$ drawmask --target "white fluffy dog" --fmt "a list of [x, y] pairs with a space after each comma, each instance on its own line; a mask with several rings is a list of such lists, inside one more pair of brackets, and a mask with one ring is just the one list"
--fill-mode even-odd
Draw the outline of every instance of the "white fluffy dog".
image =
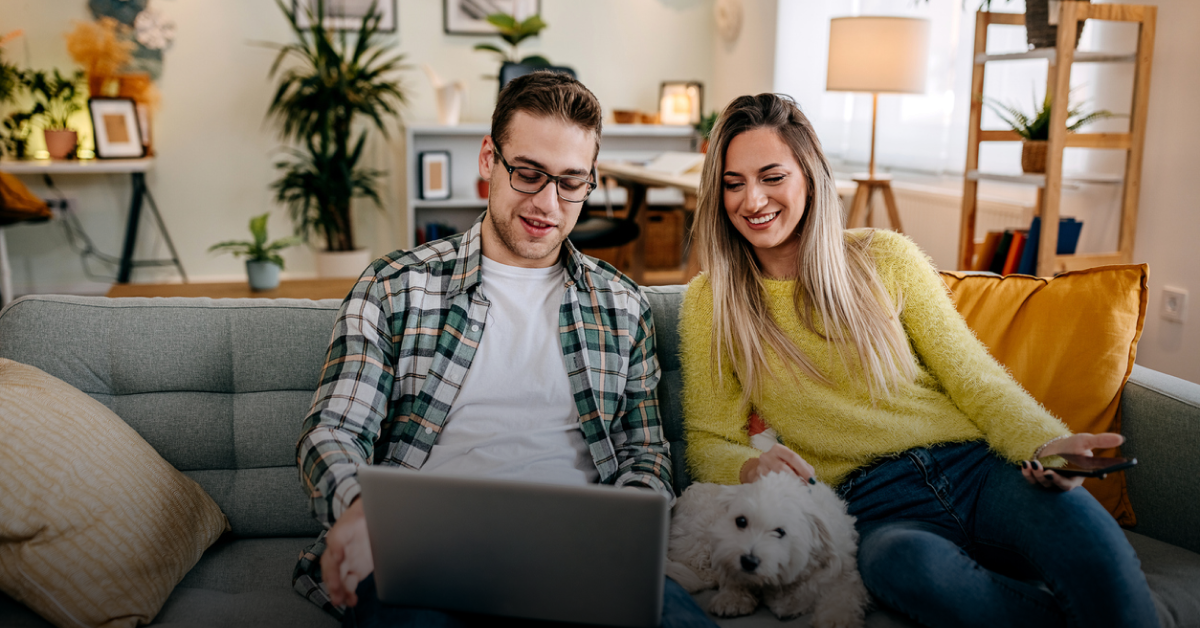
[[715, 615], [729, 617], [754, 613], [761, 599], [778, 618], [785, 619], [813, 611], [812, 626], [819, 628], [862, 627], [869, 597], [857, 569], [856, 557], [858, 536], [844, 502], [825, 484], [810, 485], [793, 474], [772, 473], [749, 485], [693, 484], [683, 493], [674, 508], [666, 573], [691, 593], [718, 586], [719, 590], [708, 608]]

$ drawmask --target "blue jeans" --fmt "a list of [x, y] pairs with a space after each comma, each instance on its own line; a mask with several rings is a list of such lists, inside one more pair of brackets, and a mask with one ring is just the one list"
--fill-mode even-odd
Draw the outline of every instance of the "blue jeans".
[[[355, 607], [347, 609], [343, 619], [343, 628], [466, 628], [503, 626], [545, 628], [565, 628], [575, 625], [555, 622], [542, 622], [525, 619], [497, 617], [420, 608], [395, 606], [381, 602], [377, 596], [374, 579], [372, 575], [360, 583], [356, 591], [358, 602]], [[665, 628], [715, 628], [715, 624], [683, 588], [670, 578], [666, 578], [661, 626]], [[597, 590], [597, 604], [604, 604], [603, 590]]]
[[863, 581], [878, 602], [928, 626], [1073, 626], [1082, 628], [1159, 626], [1156, 611], [1138, 558], [1114, 519], [1085, 489], [1057, 492], [1028, 484], [1016, 467], [993, 454], [982, 441], [913, 449], [851, 474], [837, 490], [847, 501], [860, 535], [858, 562]]

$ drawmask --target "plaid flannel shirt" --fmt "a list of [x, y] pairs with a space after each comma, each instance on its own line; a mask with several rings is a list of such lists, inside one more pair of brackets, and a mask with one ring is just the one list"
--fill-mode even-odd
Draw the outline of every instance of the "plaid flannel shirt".
[[[482, 214], [467, 233], [378, 258], [363, 274], [339, 310], [320, 383], [296, 449], [300, 475], [316, 519], [328, 530], [360, 493], [356, 472], [360, 464], [385, 464], [420, 469], [442, 430], [484, 332], [488, 302], [480, 295]], [[559, 338], [584, 437], [603, 484], [644, 486], [674, 500], [669, 452], [663, 433], [656, 392], [661, 370], [654, 351], [654, 328], [649, 304], [636, 285], [607, 264], [585, 256], [565, 241], [561, 258], [567, 270], [567, 288], [559, 312]], [[341, 614], [330, 603], [321, 582], [319, 558], [325, 547], [323, 534], [301, 556], [293, 575], [295, 590], [332, 613]]]

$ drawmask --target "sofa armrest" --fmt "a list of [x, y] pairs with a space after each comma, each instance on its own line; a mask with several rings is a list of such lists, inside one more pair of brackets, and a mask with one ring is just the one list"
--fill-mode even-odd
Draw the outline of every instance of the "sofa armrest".
[[1136, 365], [1121, 397], [1122, 432], [1128, 439], [1123, 449], [1124, 455], [1137, 458], [1140, 464], [1126, 472], [1131, 503], [1137, 519], [1134, 531], [1200, 553], [1200, 385]]

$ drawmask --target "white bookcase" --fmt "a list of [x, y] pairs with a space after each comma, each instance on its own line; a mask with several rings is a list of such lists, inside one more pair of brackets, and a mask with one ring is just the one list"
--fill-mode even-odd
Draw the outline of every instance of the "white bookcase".
[[[401, 164], [405, 185], [405, 249], [415, 246], [416, 229], [430, 222], [439, 222], [464, 232], [486, 207], [486, 199], [478, 196], [476, 189], [478, 177], [477, 160], [483, 137], [490, 132], [490, 124], [464, 124], [453, 126], [430, 124], [412, 124], [405, 129], [405, 161]], [[599, 160], [646, 161], [665, 151], [693, 151], [694, 133], [692, 127], [659, 125], [605, 124], [603, 131]], [[450, 198], [445, 200], [424, 200], [419, 197], [418, 155], [426, 151], [447, 151], [450, 155]], [[650, 205], [680, 205], [683, 201], [682, 194], [675, 189], [653, 189], [648, 195]], [[609, 200], [614, 208], [621, 209], [625, 200], [623, 188], [609, 190]], [[606, 204], [605, 189], [600, 189], [589, 200], [589, 205], [602, 207]]]

